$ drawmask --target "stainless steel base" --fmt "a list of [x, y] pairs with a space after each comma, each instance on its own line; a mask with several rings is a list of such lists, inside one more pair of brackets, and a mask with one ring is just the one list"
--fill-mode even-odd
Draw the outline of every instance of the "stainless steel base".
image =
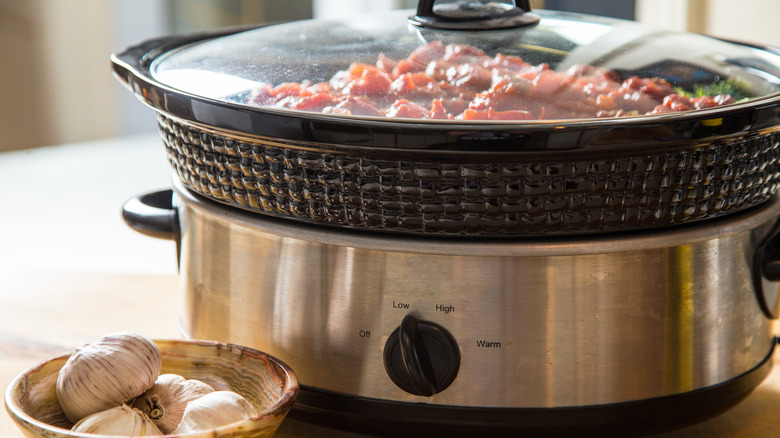
[[[258, 348], [288, 362], [306, 387], [372, 399], [449, 406], [545, 408], [627, 402], [688, 392], [725, 382], [758, 366], [773, 348], [772, 325], [758, 304], [752, 280], [754, 252], [780, 216], [780, 203], [776, 199], [754, 210], [696, 225], [675, 227], [665, 231], [564, 239], [504, 240], [413, 238], [344, 231], [267, 218], [220, 205], [196, 196], [179, 185], [181, 237], [181, 287], [186, 301], [182, 327], [189, 336], [238, 343]], [[414, 396], [398, 388], [384, 371], [383, 352], [386, 340], [410, 311], [447, 329], [456, 341], [462, 358], [457, 377], [447, 389], [431, 397]]]

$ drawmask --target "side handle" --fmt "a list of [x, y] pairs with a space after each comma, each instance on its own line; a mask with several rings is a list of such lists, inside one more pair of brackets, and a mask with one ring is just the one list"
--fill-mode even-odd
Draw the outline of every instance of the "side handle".
[[177, 210], [174, 206], [172, 189], [168, 189], [155, 192], [143, 194], [130, 199], [123, 205], [122, 216], [126, 224], [132, 229], [144, 235], [162, 239], [178, 241], [180, 236], [180, 230]]
[[766, 315], [771, 319], [777, 319], [780, 314], [780, 273], [780, 221], [779, 219], [765, 239], [761, 242], [756, 250], [754, 257], [754, 286], [759, 304]]

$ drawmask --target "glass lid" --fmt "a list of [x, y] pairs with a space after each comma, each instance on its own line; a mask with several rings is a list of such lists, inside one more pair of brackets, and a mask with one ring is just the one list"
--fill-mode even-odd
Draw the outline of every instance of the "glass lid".
[[[777, 51], [729, 42], [697, 34], [661, 30], [630, 21], [576, 14], [483, 3], [484, 7], [498, 8], [501, 17], [473, 26], [475, 20], [447, 14], [478, 2], [462, 2], [454, 4], [443, 3], [434, 11], [444, 24], [420, 20], [420, 11], [403, 10], [345, 20], [310, 20], [257, 28], [176, 48], [155, 59], [150, 72], [158, 82], [185, 93], [232, 104], [275, 111], [300, 111], [334, 116], [419, 121], [536, 121], [628, 117], [671, 113], [717, 107], [772, 95], [780, 91], [780, 56]], [[511, 7], [510, 18], [520, 23], [508, 23], [504, 16]]]

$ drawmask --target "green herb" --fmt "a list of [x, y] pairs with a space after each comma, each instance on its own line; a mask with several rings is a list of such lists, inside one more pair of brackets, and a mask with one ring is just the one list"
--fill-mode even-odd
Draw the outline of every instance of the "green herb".
[[726, 95], [730, 95], [736, 102], [749, 99], [751, 96], [746, 90], [747, 88], [744, 82], [732, 78], [720, 81], [704, 85], [696, 84], [691, 92], [680, 87], [676, 87], [675, 91], [682, 96], [691, 98], [709, 96]]

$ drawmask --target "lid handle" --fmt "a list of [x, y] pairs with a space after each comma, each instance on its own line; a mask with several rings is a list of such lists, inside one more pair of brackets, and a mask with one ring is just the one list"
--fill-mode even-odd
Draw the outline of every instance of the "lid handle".
[[434, 9], [435, 0], [418, 0], [417, 15], [409, 18], [410, 22], [415, 26], [438, 29], [451, 30], [492, 30], [512, 28], [533, 25], [539, 23], [540, 17], [531, 11], [530, 0], [517, 0], [507, 3], [488, 1], [459, 0], [454, 2], [440, 4]]

